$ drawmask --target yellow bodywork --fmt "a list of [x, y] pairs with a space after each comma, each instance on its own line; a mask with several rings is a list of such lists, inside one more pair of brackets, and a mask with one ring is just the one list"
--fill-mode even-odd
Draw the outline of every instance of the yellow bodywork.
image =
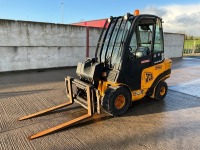
[[[165, 71], [170, 69], [172, 64], [172, 63], [171, 59], [168, 59], [168, 58], [164, 60], [164, 62], [158, 64], [145, 69], [142, 71], [141, 80], [141, 89], [131, 91], [132, 97], [132, 101], [135, 101], [141, 99], [145, 96], [147, 91], [152, 85], [158, 76], [164, 72]], [[118, 86], [122, 86], [123, 85], [129, 88], [130, 89], [127, 85], [125, 85], [122, 83], [116, 83], [108, 81], [104, 81], [102, 80], [100, 81], [99, 82], [98, 90], [99, 92], [101, 94], [99, 95], [103, 97], [107, 88], [110, 86], [114, 87]], [[169, 74], [160, 79], [160, 81], [158, 83], [162, 80], [164, 80], [171, 76]], [[154, 97], [155, 89], [155, 87], [153, 93], [151, 97]]]

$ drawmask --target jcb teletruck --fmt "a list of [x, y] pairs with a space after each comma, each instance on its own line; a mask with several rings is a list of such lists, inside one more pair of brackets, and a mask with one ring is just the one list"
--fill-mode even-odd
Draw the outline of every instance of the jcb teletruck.
[[72, 120], [51, 128], [38, 133], [30, 137], [31, 140], [69, 126], [92, 116], [96, 112], [100, 113], [102, 108], [107, 112], [113, 116], [118, 116], [124, 114], [131, 105], [133, 101], [139, 100], [146, 96], [160, 100], [164, 99], [167, 93], [168, 87], [165, 80], [170, 77], [172, 61], [170, 59], [164, 58], [164, 43], [163, 36], [162, 19], [154, 15], [139, 14], [137, 9], [134, 14], [128, 14], [124, 16], [115, 17], [111, 17], [106, 21], [98, 42], [95, 57], [96, 58], [88, 59], [84, 62], [78, 63], [76, 72], [80, 79], [76, 79], [68, 76], [65, 79], [67, 96], [69, 97], [70, 101], [52, 108], [29, 115], [19, 119], [22, 120], [37, 116], [56, 109], [72, 104], [76, 102], [88, 110], [88, 113]]

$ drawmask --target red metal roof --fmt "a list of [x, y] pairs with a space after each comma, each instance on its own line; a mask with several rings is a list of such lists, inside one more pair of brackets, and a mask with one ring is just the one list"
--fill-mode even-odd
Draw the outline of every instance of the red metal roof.
[[83, 26], [94, 27], [98, 27], [103, 28], [104, 25], [107, 19], [101, 19], [99, 20], [85, 21], [84, 22], [72, 23], [72, 25]]

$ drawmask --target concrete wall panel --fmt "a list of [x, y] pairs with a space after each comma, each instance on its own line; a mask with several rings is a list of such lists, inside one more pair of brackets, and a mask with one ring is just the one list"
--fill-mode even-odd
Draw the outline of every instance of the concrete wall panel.
[[93, 46], [97, 47], [96, 46], [99, 39], [99, 37], [101, 33], [102, 29], [100, 28], [89, 28], [89, 38], [90, 44], [88, 45]]
[[182, 57], [184, 43], [184, 39], [185, 35], [181, 34], [165, 33], [164, 34], [164, 43], [165, 53], [165, 57], [171, 58]]
[[0, 47], [0, 53], [1, 51], [0, 60], [0, 68], [1, 72], [10, 71], [22, 70], [33, 69], [52, 68], [55, 67], [76, 66], [79, 61], [85, 59], [85, 55], [82, 54], [85, 53], [84, 47], [4, 47]]
[[85, 31], [86, 33], [86, 29], [85, 27], [81, 27], [68, 25], [64, 25], [45, 23], [26, 22], [14, 21], [0, 20], [0, 46], [84, 46], [86, 45], [85, 41], [86, 37]]
[[90, 58], [94, 58], [95, 57], [96, 47], [97, 46], [90, 46], [89, 50], [90, 48], [89, 56]]

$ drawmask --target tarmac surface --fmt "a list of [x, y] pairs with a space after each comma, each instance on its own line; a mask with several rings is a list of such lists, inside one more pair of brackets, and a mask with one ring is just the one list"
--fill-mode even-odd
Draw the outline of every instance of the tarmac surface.
[[177, 59], [173, 61], [172, 75], [167, 81], [169, 88], [168, 93], [164, 101], [160, 101], [149, 99], [144, 99], [140, 101], [134, 102], [132, 106], [125, 115], [118, 117], [112, 117], [105, 113], [100, 115], [96, 114], [91, 118], [79, 124], [63, 130], [29, 141], [27, 137], [40, 131], [59, 124], [79, 116], [86, 113], [85, 109], [76, 104], [35, 118], [22, 121], [16, 120], [21, 117], [68, 101], [65, 94], [64, 77], [68, 75], [76, 77], [75, 68], [47, 70], [37, 72], [35, 71], [8, 73], [0, 74], [0, 150], [55, 150], [93, 149], [160, 149], [164, 150], [177, 149], [200, 149], [200, 61], [200, 57], [185, 57], [182, 59]]

